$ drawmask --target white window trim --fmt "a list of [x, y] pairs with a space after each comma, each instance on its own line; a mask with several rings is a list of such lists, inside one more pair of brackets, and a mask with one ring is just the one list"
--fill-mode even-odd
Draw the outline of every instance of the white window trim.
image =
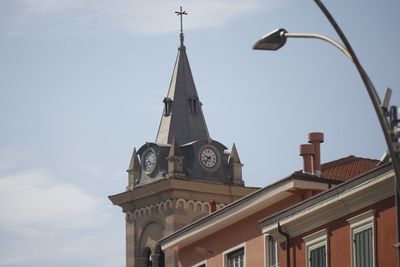
[[326, 267], [330, 266], [329, 265], [328, 256], [329, 251], [328, 244], [328, 238], [327, 240], [328, 233], [328, 229], [324, 229], [304, 237], [302, 238], [305, 242], [305, 246], [306, 250], [305, 252], [306, 256], [306, 264], [305, 266], [309, 267], [310, 265], [310, 260], [309, 262], [310, 256], [310, 252], [315, 249], [320, 247], [325, 246], [325, 257]]
[[375, 245], [375, 210], [370, 210], [368, 211], [348, 219], [347, 221], [350, 225], [350, 237], [351, 257], [352, 267], [356, 266], [354, 255], [355, 251], [354, 244], [353, 239], [354, 241], [354, 235], [357, 233], [367, 229], [370, 228], [372, 229], [372, 251], [373, 249], [372, 257], [373, 265], [371, 266], [375, 267], [376, 266], [375, 261], [376, 261], [375, 250], [376, 252]]
[[[269, 262], [269, 237], [273, 237], [273, 236], [269, 234], [265, 234], [264, 237], [264, 266], [266, 267], [270, 267]], [[275, 242], [277, 242], [277, 254], [276, 256], [278, 260], [278, 267], [279, 265], [279, 244], [275, 238]]]
[[244, 252], [244, 260], [243, 258], [244, 267], [246, 267], [246, 248], [245, 243], [243, 243], [236, 246], [224, 251], [223, 254], [223, 266], [226, 267], [227, 267], [227, 260], [228, 254], [237, 250], [243, 248]]
[[204, 261], [197, 263], [191, 266], [194, 267], [198, 267], [204, 265], [207, 267], [207, 260], [204, 260]]

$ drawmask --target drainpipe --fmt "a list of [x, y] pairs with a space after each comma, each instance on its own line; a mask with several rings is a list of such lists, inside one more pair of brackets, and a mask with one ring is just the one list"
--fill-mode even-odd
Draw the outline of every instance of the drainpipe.
[[287, 263], [286, 267], [290, 267], [290, 238], [289, 234], [283, 231], [280, 225], [280, 222], [278, 222], [278, 232], [286, 238], [286, 253]]

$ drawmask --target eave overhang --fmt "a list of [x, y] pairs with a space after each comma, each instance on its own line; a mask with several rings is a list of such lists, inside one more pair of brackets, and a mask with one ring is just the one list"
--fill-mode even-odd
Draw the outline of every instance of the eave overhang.
[[278, 233], [278, 221], [284, 232], [288, 233], [291, 237], [295, 237], [306, 232], [317, 228], [339, 218], [385, 199], [394, 195], [394, 187], [393, 183], [394, 173], [390, 164], [386, 164], [365, 174], [341, 184], [336, 187], [321, 193], [315, 197], [311, 198], [273, 215], [259, 221], [263, 234], [271, 234], [276, 240], [280, 242], [284, 241], [284, 237]]
[[284, 199], [291, 195], [294, 189], [306, 189], [308, 190], [323, 191], [338, 183], [334, 181], [301, 175], [294, 174], [277, 182], [261, 189], [230, 204], [223, 208], [184, 227], [172, 234], [160, 240], [161, 245], [163, 250], [174, 248], [178, 249], [196, 241], [206, 237], [255, 213]]

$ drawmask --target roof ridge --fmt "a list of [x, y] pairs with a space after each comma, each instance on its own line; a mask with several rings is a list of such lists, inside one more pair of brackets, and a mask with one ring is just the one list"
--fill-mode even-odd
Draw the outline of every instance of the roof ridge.
[[328, 168], [335, 167], [339, 165], [340, 165], [356, 160], [356, 157], [354, 155], [350, 155], [348, 156], [331, 161], [321, 164], [321, 170]]
[[350, 155], [346, 157], [331, 161], [321, 164], [321, 170], [324, 170], [335, 167], [352, 162], [352, 161], [361, 160], [372, 161], [378, 163], [379, 161], [380, 160], [354, 156], [355, 155]]

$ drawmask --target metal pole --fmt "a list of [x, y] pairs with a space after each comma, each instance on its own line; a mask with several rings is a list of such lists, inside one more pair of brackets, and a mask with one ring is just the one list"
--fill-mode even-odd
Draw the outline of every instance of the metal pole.
[[356, 55], [347, 39], [342, 31], [330, 13], [324, 5], [320, 0], [314, 0], [315, 2], [327, 18], [332, 25], [344, 44], [350, 55], [363, 81], [371, 100], [380, 123], [388, 148], [391, 160], [395, 174], [395, 191], [396, 213], [396, 224], [397, 244], [395, 244], [397, 251], [397, 266], [400, 267], [400, 252], [399, 248], [400, 240], [399, 224], [400, 214], [399, 201], [400, 192], [399, 188], [400, 184], [399, 180], [400, 176], [400, 169], [397, 152], [398, 148], [396, 147], [397, 143], [392, 142], [389, 125], [382, 111], [379, 97], [373, 84], [369, 78], [367, 74], [361, 65]]
[[322, 40], [331, 44], [340, 50], [352, 61], [354, 61], [353, 60], [346, 48], [345, 48], [337, 42], [323, 35], [310, 33], [283, 33], [284, 37], [291, 38], [310, 38]]

